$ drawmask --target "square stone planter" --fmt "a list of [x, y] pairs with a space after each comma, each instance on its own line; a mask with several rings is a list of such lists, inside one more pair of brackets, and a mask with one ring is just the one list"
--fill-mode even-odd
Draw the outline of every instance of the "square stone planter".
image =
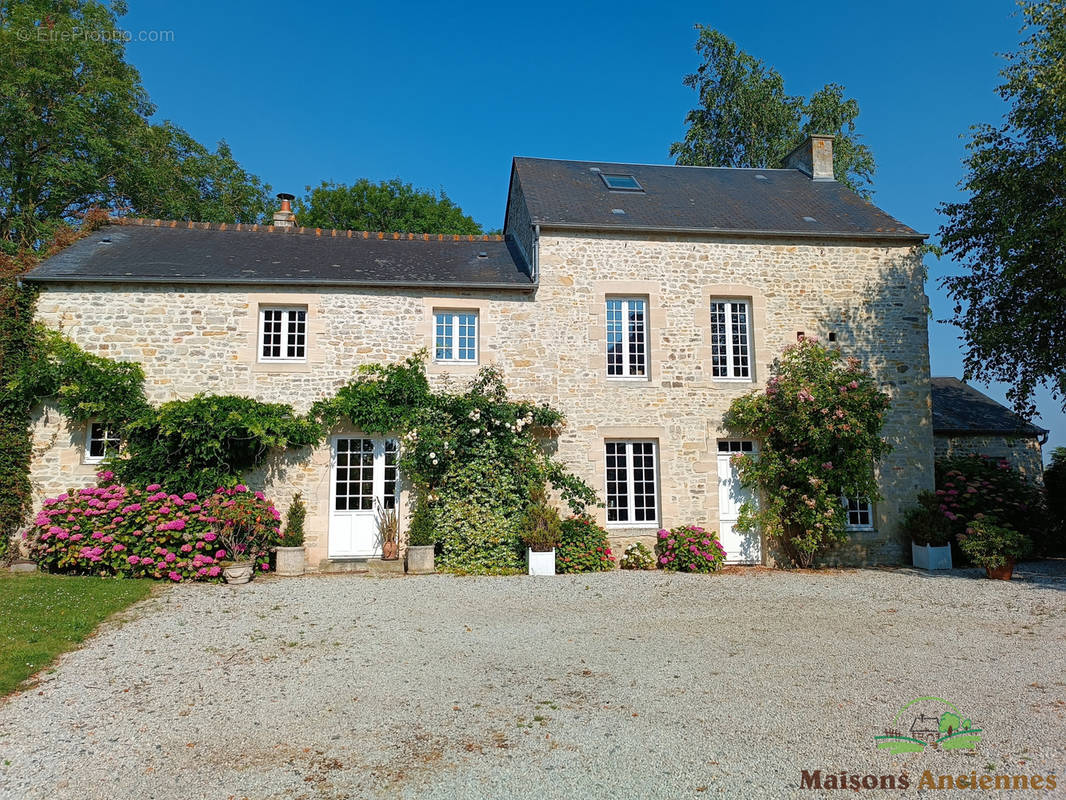
[[928, 570], [939, 570], [952, 569], [951, 545], [937, 546], [917, 545], [912, 542], [912, 562], [915, 567]]
[[528, 575], [555, 575], [555, 549], [545, 552], [536, 552], [527, 548], [528, 570]]
[[285, 577], [293, 577], [303, 575], [305, 571], [305, 551], [303, 546], [297, 547], [276, 547], [276, 574]]
[[435, 571], [434, 554], [434, 545], [426, 546], [409, 546], [406, 551], [406, 570], [408, 574], [430, 574]]

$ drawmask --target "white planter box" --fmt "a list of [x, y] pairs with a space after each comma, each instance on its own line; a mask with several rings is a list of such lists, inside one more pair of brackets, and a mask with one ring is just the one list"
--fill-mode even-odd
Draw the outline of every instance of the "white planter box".
[[912, 559], [914, 567], [930, 570], [952, 569], [951, 545], [939, 546], [920, 546], [912, 543]]
[[527, 548], [528, 564], [528, 575], [555, 575], [555, 550], [544, 552], [535, 552]]

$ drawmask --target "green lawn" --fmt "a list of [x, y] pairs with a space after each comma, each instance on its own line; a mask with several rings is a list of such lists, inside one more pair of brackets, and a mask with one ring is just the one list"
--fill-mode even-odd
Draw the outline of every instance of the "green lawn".
[[68, 650], [91, 634], [100, 622], [112, 614], [147, 596], [152, 591], [152, 581], [31, 574], [8, 574], [0, 574], [0, 697], [11, 692], [25, 679], [50, 664], [57, 655]]

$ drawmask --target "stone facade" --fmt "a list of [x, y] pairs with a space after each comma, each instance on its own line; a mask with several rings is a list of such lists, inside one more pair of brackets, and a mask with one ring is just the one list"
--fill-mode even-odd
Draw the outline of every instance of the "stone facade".
[[[934, 488], [926, 312], [921, 261], [914, 248], [896, 243], [798, 240], [773, 243], [736, 237], [566, 233], [542, 230], [539, 240], [539, 285], [536, 292], [382, 290], [308, 287], [295, 291], [237, 286], [49, 284], [38, 305], [39, 320], [62, 331], [92, 353], [143, 363], [149, 400], [156, 403], [204, 392], [240, 394], [294, 405], [300, 411], [333, 392], [362, 364], [400, 360], [423, 346], [432, 350], [433, 309], [477, 309], [481, 363], [498, 363], [514, 396], [553, 404], [569, 419], [558, 443], [559, 456], [604, 495], [604, 439], [653, 438], [659, 443], [660, 524], [698, 523], [713, 529], [718, 525], [717, 440], [728, 436], [721, 419], [731, 400], [764, 384], [773, 355], [803, 335], [834, 338], [845, 354], [859, 357], [891, 395], [893, 405], [884, 432], [895, 448], [879, 469], [883, 499], [874, 507], [874, 530], [862, 533], [828, 560], [844, 563], [900, 562], [903, 548], [895, 533], [896, 520], [919, 490]], [[307, 540], [309, 564], [325, 559], [329, 516], [329, 442], [309, 452], [280, 453], [252, 480], [284, 509], [296, 491], [308, 501]], [[33, 479], [38, 499], [86, 482], [96, 468], [83, 464], [84, 430], [72, 429], [53, 408], [35, 418]], [[610, 380], [605, 367], [605, 301], [612, 296], [642, 297], [649, 303], [650, 373], [647, 380]], [[745, 298], [752, 304], [754, 373], [752, 382], [720, 382], [710, 377], [710, 299]], [[256, 356], [258, 310], [263, 305], [303, 306], [308, 310], [308, 362], [289, 365], [260, 363]], [[655, 528], [610, 528], [617, 550], [637, 538], [650, 543]], [[466, 377], [474, 368], [431, 365], [430, 379], [437, 384]]]
[[1042, 484], [1043, 478], [1043, 464], [1042, 447], [1037, 436], [982, 435], [966, 434], [936, 434], [934, 438], [935, 458], [949, 458], [972, 455], [981, 455], [996, 459], [1003, 459], [1028, 479]]

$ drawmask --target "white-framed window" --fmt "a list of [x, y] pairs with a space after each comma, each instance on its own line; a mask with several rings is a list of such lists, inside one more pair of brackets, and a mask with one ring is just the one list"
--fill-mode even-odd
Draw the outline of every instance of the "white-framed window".
[[83, 462], [88, 464], [99, 463], [109, 456], [117, 452], [120, 446], [120, 440], [116, 433], [103, 423], [97, 422], [91, 422], [87, 424]]
[[720, 380], [752, 381], [750, 304], [743, 300], [719, 299], [710, 301], [711, 347], [711, 362], [712, 378]]
[[653, 527], [658, 525], [658, 511], [657, 442], [650, 440], [607, 440], [605, 444], [607, 522], [612, 525], [638, 527]]
[[435, 334], [435, 361], [440, 362], [467, 363], [476, 363], [478, 359], [478, 311], [434, 310]]
[[606, 298], [606, 352], [607, 374], [609, 378], [648, 378], [647, 300], [639, 298], [620, 298]]
[[755, 453], [754, 442], [749, 440], [719, 440], [717, 444], [719, 454]]
[[259, 357], [261, 361], [306, 361], [307, 333], [307, 308], [260, 307], [259, 339]]
[[847, 517], [845, 527], [849, 530], [873, 530], [872, 505], [868, 497], [842, 497], [842, 503], [845, 508]]

